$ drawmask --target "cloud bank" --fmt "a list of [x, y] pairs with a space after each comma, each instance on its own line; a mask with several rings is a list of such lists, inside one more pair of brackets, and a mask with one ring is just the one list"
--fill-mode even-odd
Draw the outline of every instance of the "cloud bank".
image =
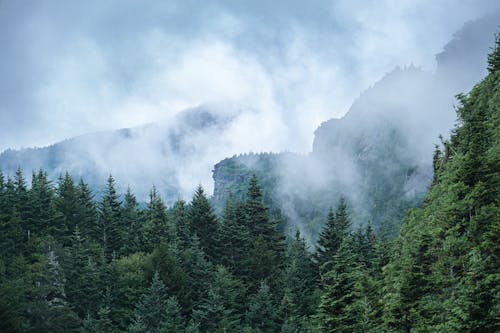
[[64, 1], [7, 1], [0, 1], [0, 127], [0, 150], [25, 146], [41, 146], [72, 136], [93, 131], [131, 126], [166, 119], [182, 109], [205, 103], [224, 102], [255, 109], [261, 116], [260, 124], [277, 123], [276, 135], [259, 143], [260, 150], [283, 149], [306, 151], [311, 147], [313, 129], [323, 120], [342, 115], [359, 92], [394, 67], [411, 63], [431, 69], [434, 65], [433, 57], [464, 21], [474, 19], [500, 5], [495, 1], [362, 1], [314, 1], [310, 2], [268, 1], [235, 2], [231, 1], [105, 1], [68, 2]]

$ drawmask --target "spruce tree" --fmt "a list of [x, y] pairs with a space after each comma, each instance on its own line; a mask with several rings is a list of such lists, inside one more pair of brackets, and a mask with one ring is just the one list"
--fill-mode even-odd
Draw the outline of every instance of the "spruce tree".
[[228, 268], [234, 275], [241, 277], [248, 274], [248, 266], [249, 260], [248, 255], [251, 248], [251, 241], [249, 232], [245, 224], [245, 206], [241, 203], [232, 202], [232, 198], [229, 194], [225, 207], [222, 220], [217, 237], [218, 249], [217, 263], [221, 264]]
[[57, 189], [57, 195], [55, 201], [55, 205], [58, 215], [58, 223], [64, 234], [62, 235], [69, 236], [76, 226], [80, 223], [79, 218], [78, 196], [77, 189], [71, 176], [66, 171], [65, 175], [59, 178]]
[[331, 208], [329, 211], [326, 225], [321, 232], [316, 249], [315, 259], [320, 270], [323, 273], [329, 270], [331, 266], [333, 258], [340, 247], [343, 240], [349, 232], [350, 224], [350, 220], [348, 215], [346, 202], [345, 199], [341, 198], [335, 212]]
[[332, 261], [332, 268], [322, 276], [323, 293], [320, 302], [317, 315], [318, 327], [320, 332], [351, 332], [355, 331], [357, 315], [352, 306], [356, 301], [355, 284], [357, 277], [357, 265], [355, 261], [355, 257], [352, 251], [350, 239], [345, 238], [342, 242]]
[[167, 210], [156, 189], [154, 186], [150, 194], [150, 198], [145, 215], [145, 220], [142, 227], [144, 251], [151, 252], [156, 247], [163, 242], [170, 242], [177, 238], [175, 228], [169, 221], [167, 215]]
[[240, 298], [243, 294], [242, 284], [236, 279], [222, 266], [218, 266], [206, 297], [200, 306], [194, 310], [194, 319], [200, 323], [200, 327], [203, 331], [210, 332], [229, 332], [238, 331], [240, 326], [241, 309]]
[[98, 216], [93, 194], [88, 184], [84, 182], [84, 180], [80, 178], [76, 191], [77, 191], [76, 196], [78, 207], [76, 220], [78, 221], [78, 226], [83, 238], [92, 239], [95, 241], [99, 241], [101, 235], [96, 235], [97, 221]]
[[142, 243], [140, 238], [141, 232], [141, 225], [139, 219], [139, 209], [137, 200], [135, 196], [132, 192], [130, 188], [128, 188], [124, 197], [124, 203], [120, 213], [121, 219], [121, 238], [125, 241], [122, 250], [123, 254], [126, 255], [142, 250]]
[[151, 285], [147, 293], [143, 297], [141, 301], [136, 308], [133, 324], [129, 327], [129, 331], [132, 329], [139, 333], [139, 327], [144, 328], [140, 332], [158, 333], [162, 332], [162, 329], [166, 322], [167, 317], [166, 308], [168, 298], [166, 288], [159, 276], [158, 272], [155, 272]]
[[192, 200], [189, 212], [189, 223], [193, 231], [199, 239], [200, 245], [207, 255], [210, 260], [215, 259], [217, 250], [215, 242], [218, 224], [216, 215], [214, 213], [210, 203], [204, 192], [204, 191], [200, 184], [196, 190]]
[[97, 232], [100, 245], [103, 247], [105, 256], [108, 261], [118, 256], [122, 245], [122, 241], [119, 229], [120, 211], [120, 206], [119, 197], [116, 191], [114, 178], [110, 175], [107, 181], [107, 185], [99, 206], [99, 219]]
[[257, 178], [254, 174], [250, 179], [245, 207], [246, 218], [245, 223], [248, 229], [250, 238], [249, 261], [249, 265], [250, 279], [254, 289], [258, 287], [258, 283], [275, 275], [278, 271], [280, 267], [280, 263], [283, 253], [283, 237], [277, 229], [275, 222], [270, 217], [268, 211], [264, 204], [260, 187]]
[[247, 325], [258, 332], [267, 333], [275, 332], [278, 330], [277, 307], [273, 302], [273, 298], [268, 285], [264, 282], [262, 282], [256, 294], [251, 297], [249, 304], [249, 308], [246, 315], [246, 319]]

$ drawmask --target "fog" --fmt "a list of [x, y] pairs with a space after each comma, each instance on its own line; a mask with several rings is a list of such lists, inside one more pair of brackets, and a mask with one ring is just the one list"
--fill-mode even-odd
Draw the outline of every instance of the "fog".
[[[156, 124], [131, 130], [133, 140], [116, 143], [116, 137], [71, 141], [81, 146], [68, 150], [60, 169], [82, 170], [82, 159], [98, 167], [103, 174], [116, 173], [118, 181], [135, 187], [166, 184], [167, 192], [186, 198], [198, 182], [212, 190], [211, 168], [218, 161], [237, 152], [286, 151], [311, 152], [315, 129], [324, 121], [343, 116], [359, 94], [397, 66], [415, 65], [432, 74], [436, 67], [435, 56], [465, 23], [499, 9], [498, 1], [461, 1], [366, 1], [354, 3], [350, 1], [272, 1], [233, 2], [229, 1], [200, 2], [196, 1], [88, 1], [81, 3], [62, 1], [0, 1], [0, 149], [43, 146], [81, 134], [137, 126], [148, 123]], [[204, 129], [188, 128], [184, 143], [188, 149], [181, 154], [170, 151], [171, 143], [164, 134], [184, 130], [177, 120], [183, 110], [201, 106], [224, 120], [221, 125]]]

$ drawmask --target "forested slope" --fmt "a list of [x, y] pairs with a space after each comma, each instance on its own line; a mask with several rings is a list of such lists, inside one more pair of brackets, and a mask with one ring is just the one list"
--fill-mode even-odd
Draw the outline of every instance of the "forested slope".
[[436, 148], [433, 161], [434, 178], [423, 206], [408, 212], [398, 237], [389, 239], [373, 231], [370, 225], [359, 228], [353, 226], [353, 206], [343, 197], [330, 203], [336, 208], [325, 211], [326, 219], [315, 248], [310, 250], [300, 233], [287, 237], [279, 227], [279, 219], [265, 206], [265, 197], [256, 175], [250, 175], [243, 200], [229, 196], [220, 215], [216, 214], [202, 188], [198, 188], [189, 204], [180, 200], [168, 208], [154, 187], [151, 191], [147, 207], [141, 207], [130, 189], [123, 195], [117, 193], [115, 180], [110, 175], [103, 194], [96, 200], [85, 181], [76, 181], [68, 173], [52, 184], [43, 170], [33, 174], [29, 186], [20, 168], [13, 177], [0, 177], [0, 332], [7, 332], [300, 332], [494, 332], [499, 330], [500, 280], [499, 263], [500, 239], [500, 37], [488, 60], [489, 75], [466, 95], [459, 95], [458, 122], [449, 139]]

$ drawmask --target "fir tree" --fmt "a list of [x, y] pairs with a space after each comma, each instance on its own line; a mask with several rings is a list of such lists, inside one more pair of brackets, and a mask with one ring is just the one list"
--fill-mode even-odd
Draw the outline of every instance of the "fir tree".
[[167, 295], [166, 288], [159, 276], [158, 272], [155, 272], [152, 282], [147, 294], [143, 296], [143, 298], [136, 308], [134, 323], [129, 328], [129, 332], [131, 331], [139, 332], [140, 327], [144, 329], [140, 332], [157, 333], [162, 332], [162, 328], [166, 323], [167, 315], [166, 311], [167, 299]]
[[218, 222], [208, 199], [205, 194], [203, 189], [200, 184], [196, 190], [192, 200], [189, 212], [189, 223], [193, 231], [199, 239], [201, 247], [205, 252], [210, 260], [216, 257], [216, 245], [214, 241], [217, 233]]
[[99, 220], [97, 232], [99, 241], [104, 250], [105, 255], [108, 260], [110, 260], [114, 257], [118, 256], [122, 244], [122, 240], [120, 237], [119, 225], [120, 215], [120, 206], [119, 197], [116, 192], [114, 178], [110, 175], [108, 178], [105, 192], [103, 197], [101, 200], [99, 210]]
[[247, 324], [253, 329], [263, 333], [269, 333], [278, 331], [277, 312], [277, 308], [273, 301], [273, 299], [268, 285], [264, 282], [262, 282], [256, 294], [251, 298], [248, 311], [246, 317]]
[[321, 273], [330, 270], [332, 260], [339, 248], [343, 240], [349, 232], [350, 222], [347, 210], [347, 206], [345, 201], [342, 197], [339, 202], [335, 214], [331, 208], [328, 214], [327, 223], [321, 232], [317, 246], [315, 258]]
[[324, 290], [318, 309], [317, 319], [320, 332], [353, 332], [356, 326], [357, 314], [352, 308], [352, 304], [356, 301], [355, 290], [355, 285], [357, 270], [354, 254], [352, 252], [350, 241], [347, 237], [343, 242], [334, 256], [331, 270], [326, 273], [322, 276], [322, 283]]

